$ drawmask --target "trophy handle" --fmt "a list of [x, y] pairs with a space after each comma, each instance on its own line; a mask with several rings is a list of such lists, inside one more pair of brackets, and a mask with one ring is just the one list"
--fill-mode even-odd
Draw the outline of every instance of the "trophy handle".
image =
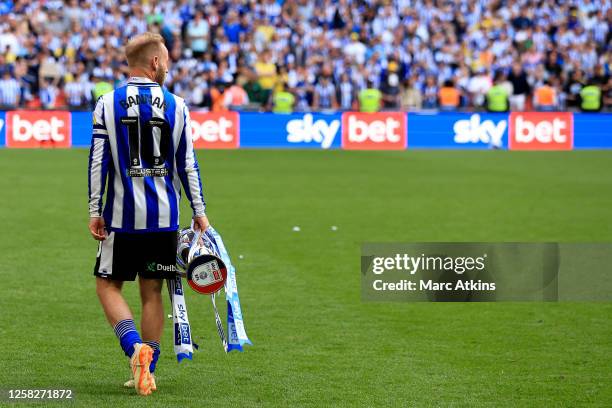
[[195, 245], [200, 239], [202, 235], [202, 231], [198, 230], [199, 231], [193, 231], [195, 232], [193, 240], [192, 240], [187, 260], [189, 264], [193, 259], [193, 256], [198, 247], [199, 246]]

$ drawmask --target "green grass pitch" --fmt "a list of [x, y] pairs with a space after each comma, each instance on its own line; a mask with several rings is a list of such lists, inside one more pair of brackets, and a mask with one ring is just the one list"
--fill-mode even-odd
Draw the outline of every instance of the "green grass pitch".
[[[243, 353], [224, 354], [217, 336], [210, 301], [188, 290], [188, 307], [195, 340], [201, 347], [192, 360], [177, 364], [172, 349], [171, 324], [167, 322], [158, 369], [158, 392], [144, 399], [121, 387], [130, 370], [96, 299], [92, 270], [97, 247], [87, 232], [87, 151], [83, 149], [48, 151], [16, 151], [1, 149], [0, 154], [0, 312], [0, 388], [74, 388], [74, 406], [143, 407], [147, 406], [248, 407], [434, 406], [541, 407], [610, 406], [612, 402], [612, 303], [500, 303], [468, 304], [362, 303], [360, 299], [360, 244], [366, 241], [612, 241], [612, 152], [580, 151], [573, 152], [441, 151], [373, 152], [258, 150], [198, 151], [211, 223], [222, 233], [235, 264], [247, 331], [254, 344]], [[127, 285], [126, 297], [139, 317], [136, 285]], [[189, 221], [185, 200], [182, 213], [183, 226]]]

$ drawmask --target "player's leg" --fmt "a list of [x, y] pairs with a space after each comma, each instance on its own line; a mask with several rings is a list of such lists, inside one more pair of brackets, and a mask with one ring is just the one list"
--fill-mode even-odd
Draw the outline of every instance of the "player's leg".
[[141, 337], [136, 328], [131, 311], [121, 292], [123, 281], [109, 279], [107, 278], [96, 277], [96, 291], [107, 319], [113, 328], [120, 342], [122, 348], [127, 357], [132, 357], [134, 353], [136, 344], [143, 343]]
[[177, 234], [175, 230], [168, 232], [159, 232], [147, 234], [143, 239], [143, 244], [147, 249], [143, 265], [139, 273], [140, 292], [142, 304], [142, 317], [141, 328], [144, 341], [154, 349], [154, 357], [149, 370], [154, 373], [160, 352], [159, 344], [163, 329], [164, 321], [164, 313], [162, 299], [163, 280], [175, 278], [176, 271], [175, 267], [177, 246]]
[[141, 327], [143, 340], [159, 341], [163, 330], [164, 321], [163, 317], [164, 313], [162, 298], [163, 279], [151, 279], [139, 277], [140, 289], [140, 293], [142, 304], [142, 318]]
[[106, 240], [101, 241], [94, 270], [96, 278], [96, 291], [107, 319], [114, 329], [126, 356], [132, 357], [135, 343], [142, 343], [141, 337], [136, 329], [131, 311], [121, 292], [124, 281], [135, 281], [136, 272], [133, 268], [130, 255], [131, 249], [129, 239], [125, 234], [110, 232]]
[[96, 277], [96, 292], [103, 308], [106, 317], [111, 326], [114, 327], [121, 321], [128, 319], [134, 319], [131, 311], [121, 292], [123, 284], [123, 281], [109, 279]]
[[107, 319], [113, 328], [124, 352], [130, 359], [130, 364], [135, 381], [135, 388], [139, 394], [146, 395], [151, 393], [151, 383], [148, 367], [152, 359], [153, 351], [150, 346], [144, 344], [136, 328], [131, 311], [121, 292], [124, 280], [135, 280], [136, 272], [126, 272], [133, 269], [130, 261], [131, 257], [131, 241], [123, 235], [111, 232], [105, 241], [101, 242], [94, 273], [96, 277], [96, 291]]
[[[151, 279], [139, 277], [140, 293], [142, 304], [142, 309], [141, 332], [144, 343], [149, 345], [153, 350], [153, 359], [149, 368], [151, 373], [154, 374], [160, 351], [160, 341], [163, 329], [164, 321], [164, 312], [162, 298], [163, 279]], [[153, 381], [152, 388], [156, 388]]]

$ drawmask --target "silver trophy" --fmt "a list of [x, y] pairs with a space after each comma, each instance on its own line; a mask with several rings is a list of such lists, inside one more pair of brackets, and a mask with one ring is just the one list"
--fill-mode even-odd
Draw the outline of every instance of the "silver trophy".
[[205, 232], [195, 231], [191, 228], [185, 228], [179, 231], [176, 262], [177, 268], [180, 275], [186, 278], [190, 287], [198, 293], [211, 295], [223, 288], [227, 279], [227, 268], [220, 256], [218, 252], [217, 247], [212, 238]]

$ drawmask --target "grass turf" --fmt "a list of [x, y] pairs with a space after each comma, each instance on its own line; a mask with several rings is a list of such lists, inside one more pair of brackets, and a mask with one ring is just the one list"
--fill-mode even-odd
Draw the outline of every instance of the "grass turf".
[[[612, 402], [612, 352], [611, 303], [372, 304], [360, 302], [360, 243], [370, 241], [612, 241], [612, 152], [407, 151], [403, 152], [293, 151], [198, 151], [211, 221], [223, 235], [235, 263], [246, 326], [254, 346], [241, 353], [224, 354], [217, 338], [210, 302], [188, 291], [188, 304], [195, 340], [202, 346], [192, 362], [175, 363], [170, 326], [166, 324], [158, 373], [158, 393], [145, 399], [120, 386], [128, 376], [128, 364], [105, 320], [95, 295], [92, 269], [97, 246], [87, 233], [86, 182], [86, 150], [22, 151], [0, 150], [1, 232], [0, 239], [0, 388], [74, 388], [76, 406], [494, 406], [604, 406]], [[138, 317], [137, 287], [126, 286], [127, 298]], [[187, 204], [183, 202], [183, 225], [188, 222]]]

